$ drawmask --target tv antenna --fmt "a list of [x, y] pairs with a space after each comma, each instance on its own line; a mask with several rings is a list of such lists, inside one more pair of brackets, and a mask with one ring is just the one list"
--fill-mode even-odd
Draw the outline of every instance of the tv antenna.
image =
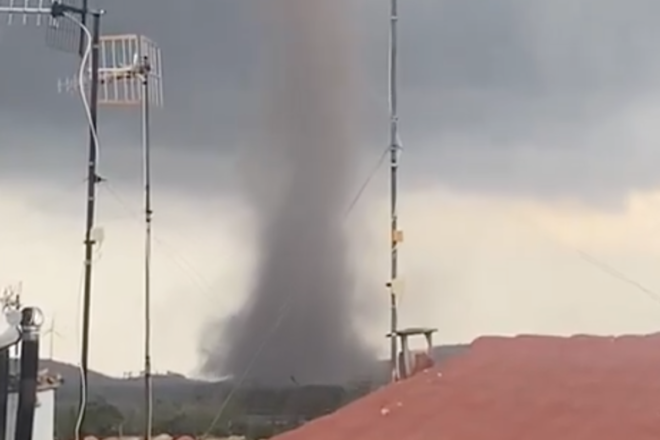
[[[98, 101], [99, 105], [127, 107], [142, 106], [143, 148], [149, 144], [150, 106], [162, 107], [163, 101], [162, 66], [160, 49], [153, 41], [144, 36], [132, 34], [125, 35], [105, 35], [100, 38], [100, 60], [98, 68], [99, 80], [99, 94]], [[89, 84], [91, 80], [91, 71], [87, 69], [82, 79], [77, 75], [58, 81], [58, 92], [78, 92], [81, 84]]]
[[[80, 407], [79, 419], [76, 428], [76, 438], [81, 438], [81, 430], [83, 425], [88, 394], [87, 383], [88, 376], [90, 319], [91, 310], [92, 269], [94, 248], [99, 236], [99, 231], [95, 230], [96, 186], [102, 180], [97, 173], [98, 155], [97, 119], [98, 113], [99, 89], [100, 34], [101, 18], [104, 14], [103, 10], [90, 8], [87, 0], [0, 0], [0, 14], [7, 14], [7, 24], [12, 24], [17, 21], [24, 25], [32, 24], [39, 26], [46, 23], [46, 45], [65, 52], [76, 53], [82, 58], [81, 65], [83, 71], [89, 61], [90, 69], [89, 94], [84, 94], [84, 90], [80, 90], [87, 115], [89, 130], [85, 227], [84, 238], [83, 316], [82, 327]], [[92, 19], [91, 31], [86, 23], [90, 15]]]
[[[160, 49], [153, 41], [144, 36], [130, 34], [103, 36], [100, 40], [100, 63], [98, 67], [99, 81], [99, 104], [108, 106], [141, 107], [141, 120], [143, 163], [144, 212], [145, 241], [144, 246], [144, 385], [145, 394], [144, 399], [145, 418], [144, 439], [152, 438], [153, 403], [153, 392], [151, 354], [151, 265], [152, 243], [152, 221], [153, 213], [151, 197], [151, 167], [150, 114], [151, 106], [162, 107], [163, 103], [162, 62]], [[75, 92], [83, 84], [87, 83], [91, 75], [88, 71], [83, 79], [76, 76], [58, 82], [59, 92]]]

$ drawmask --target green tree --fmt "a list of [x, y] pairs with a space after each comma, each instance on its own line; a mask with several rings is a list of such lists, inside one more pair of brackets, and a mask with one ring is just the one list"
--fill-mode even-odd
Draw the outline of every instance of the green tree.
[[[86, 410], [82, 432], [86, 435], [92, 435], [98, 437], [105, 437], [115, 435], [121, 430], [124, 418], [119, 409], [102, 399], [97, 399], [88, 403]], [[76, 425], [79, 417], [78, 405], [68, 405], [70, 406], [57, 408], [55, 416], [55, 423], [56, 437], [59, 439], [69, 439], [74, 437]]]
[[97, 398], [88, 403], [83, 426], [83, 432], [89, 435], [93, 435], [97, 437], [104, 437], [116, 435], [121, 431], [125, 418], [119, 409], [102, 398]]
[[77, 419], [78, 411], [74, 404], [69, 406], [57, 408], [55, 414], [55, 435], [57, 439], [68, 439], [73, 438]]

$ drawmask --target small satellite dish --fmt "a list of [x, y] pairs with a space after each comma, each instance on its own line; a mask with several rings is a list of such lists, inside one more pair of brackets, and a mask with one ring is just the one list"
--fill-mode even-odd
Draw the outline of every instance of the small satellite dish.
[[92, 229], [91, 233], [91, 237], [92, 241], [93, 241], [100, 246], [103, 242], [105, 237], [104, 227], [96, 227]]

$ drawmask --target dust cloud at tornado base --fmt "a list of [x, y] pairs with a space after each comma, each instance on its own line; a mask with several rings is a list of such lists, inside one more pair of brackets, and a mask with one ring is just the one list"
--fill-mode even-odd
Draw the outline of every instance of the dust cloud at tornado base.
[[275, 385], [341, 383], [368, 374], [375, 365], [374, 353], [362, 340], [356, 329], [360, 317], [353, 304], [355, 286], [348, 249], [345, 213], [354, 191], [353, 166], [357, 152], [355, 98], [359, 82], [359, 69], [353, 53], [357, 38], [351, 23], [351, 0], [270, 0], [259, 4], [259, 14], [265, 23], [261, 34], [263, 46], [268, 48], [264, 70], [265, 91], [260, 104], [259, 141], [250, 153], [258, 165], [258, 172], [249, 173], [248, 182], [250, 199], [258, 216], [257, 265], [254, 282], [247, 301], [237, 314], [212, 327], [212, 344], [205, 346], [202, 372], [208, 375], [241, 377], [247, 373], [247, 383]]

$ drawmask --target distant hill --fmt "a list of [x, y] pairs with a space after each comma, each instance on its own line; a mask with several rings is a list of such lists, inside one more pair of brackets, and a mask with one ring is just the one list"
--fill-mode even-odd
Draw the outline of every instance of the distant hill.
[[[87, 383], [90, 399], [101, 397], [105, 400], [121, 407], [133, 406], [136, 402], [140, 402], [142, 397], [143, 377], [121, 378], [114, 377], [89, 369]], [[186, 401], [194, 397], [204, 385], [209, 386], [208, 382], [188, 378], [180, 374], [154, 375], [154, 397], [157, 399]], [[40, 369], [47, 369], [52, 373], [59, 374], [63, 380], [62, 386], [58, 389], [57, 396], [58, 404], [67, 406], [77, 402], [80, 384], [80, 367], [68, 363], [52, 360], [40, 360]]]
[[[51, 372], [61, 375], [64, 381], [63, 388], [76, 387], [80, 380], [80, 371], [77, 366], [64, 362], [42, 359], [40, 362], [40, 369], [47, 369]], [[110, 376], [93, 370], [88, 370], [88, 384], [90, 388], [101, 387], [142, 387], [142, 380], [140, 377], [128, 378], [119, 378]], [[189, 378], [183, 375], [174, 373], [164, 375], [160, 375], [154, 376], [154, 380], [159, 386], [174, 387], [198, 386], [201, 384], [208, 384], [208, 382]], [[456, 345], [448, 345], [438, 346], [433, 349], [433, 356], [436, 362], [440, 363], [451, 357], [459, 354], [469, 347], [465, 344], [458, 344]], [[379, 371], [375, 376], [380, 379], [384, 380], [388, 380], [389, 376], [389, 361], [382, 361], [379, 370], [384, 369], [387, 371]]]
[[[64, 387], [72, 386], [80, 381], [80, 371], [79, 367], [68, 363], [54, 360], [48, 360], [42, 359], [40, 362], [40, 369], [47, 369], [51, 372], [61, 375], [64, 382]], [[126, 378], [119, 378], [111, 376], [91, 370], [88, 370], [88, 384], [90, 387], [133, 386], [141, 386], [142, 382], [142, 378], [138, 377]], [[201, 381], [189, 378], [181, 374], [174, 373], [160, 374], [153, 376], [155, 383], [178, 386], [183, 386], [200, 383]]]
[[[230, 390], [232, 384], [228, 382], [210, 382], [193, 379], [177, 374], [154, 376], [154, 396], [156, 400], [182, 402], [217, 401]], [[132, 408], [139, 404], [142, 398], [143, 383], [141, 377], [127, 378], [117, 378], [93, 371], [88, 371], [88, 387], [90, 398], [100, 397], [116, 406], [124, 408]], [[57, 395], [58, 404], [65, 406], [73, 405], [77, 402], [80, 379], [80, 372], [77, 366], [53, 360], [41, 360], [41, 368], [62, 376], [64, 382]], [[461, 353], [469, 346], [465, 345], [448, 345], [435, 347], [433, 351], [433, 356], [437, 363], [441, 363], [448, 359]], [[390, 377], [389, 361], [381, 361], [377, 367], [373, 377], [373, 386], [378, 386], [387, 382]]]
[[[40, 362], [40, 369], [47, 369], [52, 373], [60, 374], [66, 386], [80, 381], [80, 370], [77, 366], [67, 363], [54, 360], [50, 360], [42, 359]], [[112, 385], [123, 379], [115, 378], [89, 369], [88, 374], [88, 380], [90, 384], [103, 384]]]

